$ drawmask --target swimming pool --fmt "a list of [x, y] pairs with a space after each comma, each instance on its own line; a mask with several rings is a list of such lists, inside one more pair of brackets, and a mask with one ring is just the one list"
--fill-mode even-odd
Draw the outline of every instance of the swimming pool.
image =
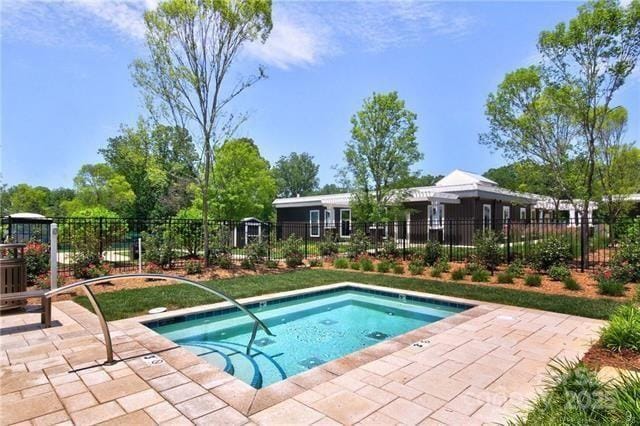
[[374, 290], [352, 286], [346, 286], [292, 296], [247, 305], [271, 330], [276, 336], [269, 336], [260, 329], [249, 354], [245, 354], [254, 322], [235, 308], [230, 308], [146, 322], [145, 325], [216, 366], [256, 388], [262, 388], [322, 364], [465, 310], [472, 306], [458, 303], [385, 291]]

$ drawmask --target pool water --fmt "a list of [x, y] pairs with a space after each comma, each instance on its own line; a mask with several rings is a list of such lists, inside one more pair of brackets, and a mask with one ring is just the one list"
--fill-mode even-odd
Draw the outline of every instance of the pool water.
[[246, 351], [253, 327], [253, 320], [233, 308], [224, 313], [198, 314], [171, 320], [163, 320], [146, 324], [160, 334], [256, 388], [261, 388], [330, 361], [465, 310], [469, 306], [385, 292], [373, 291], [352, 287], [302, 296], [248, 306], [270, 329], [276, 336], [269, 336], [260, 328], [249, 355]]

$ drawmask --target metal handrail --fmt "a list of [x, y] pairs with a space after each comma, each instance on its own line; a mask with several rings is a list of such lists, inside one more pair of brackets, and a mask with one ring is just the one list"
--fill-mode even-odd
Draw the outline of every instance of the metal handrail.
[[94, 310], [98, 317], [103, 334], [105, 338], [105, 344], [107, 352], [107, 365], [114, 364], [112, 343], [109, 328], [99, 304], [89, 286], [99, 283], [113, 280], [129, 278], [143, 278], [172, 280], [191, 285], [220, 297], [226, 300], [251, 318], [254, 322], [254, 324], [251, 337], [247, 347], [247, 354], [249, 354], [259, 326], [270, 336], [275, 336], [266, 325], [250, 311], [237, 301], [223, 292], [203, 285], [195, 281], [178, 276], [159, 274], [149, 274], [138, 273], [134, 274], [128, 274], [104, 276], [80, 281], [46, 292], [43, 297], [50, 298], [59, 294], [65, 293], [78, 287], [82, 287]]

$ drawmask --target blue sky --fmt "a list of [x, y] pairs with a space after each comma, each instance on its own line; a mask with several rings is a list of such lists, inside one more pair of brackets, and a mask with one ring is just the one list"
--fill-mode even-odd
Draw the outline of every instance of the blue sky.
[[[499, 155], [478, 144], [478, 134], [487, 129], [483, 103], [508, 71], [536, 62], [535, 45], [538, 33], [574, 16], [578, 2], [388, 2], [376, 1], [338, 2], [286, 2], [274, 4], [274, 29], [268, 44], [247, 46], [235, 71], [248, 72], [264, 63], [269, 77], [239, 97], [233, 108], [250, 116], [237, 134], [254, 138], [266, 158], [273, 162], [292, 151], [311, 153], [320, 165], [321, 184], [334, 182], [334, 171], [330, 166], [341, 163], [344, 142], [349, 139], [349, 119], [370, 93], [397, 90], [409, 108], [418, 114], [418, 141], [426, 157], [417, 167], [426, 173], [443, 174], [455, 168], [479, 172], [505, 163]], [[133, 125], [139, 115], [144, 113], [137, 90], [132, 85], [128, 66], [134, 58], [144, 55], [142, 12], [155, 5], [156, 0], [125, 1], [109, 0], [37, 1], [11, 0], [2, 3], [1, 98], [2, 178], [9, 185], [23, 182], [51, 187], [71, 186], [73, 177], [82, 164], [102, 161], [96, 150], [104, 146], [108, 137], [116, 135], [121, 124]], [[628, 141], [640, 141], [640, 73], [636, 73], [614, 101], [629, 108]]]

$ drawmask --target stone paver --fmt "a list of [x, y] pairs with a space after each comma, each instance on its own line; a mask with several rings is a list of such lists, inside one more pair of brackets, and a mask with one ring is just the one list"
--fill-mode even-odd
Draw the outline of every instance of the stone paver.
[[[141, 319], [129, 319], [110, 323], [116, 356], [127, 359], [110, 366], [102, 365], [105, 355], [100, 328], [94, 315], [72, 301], [54, 302], [53, 316], [56, 326], [44, 330], [39, 327], [39, 313], [25, 313], [0, 316], [0, 413], [0, 424], [120, 424], [318, 424], [477, 424], [502, 423], [526, 406], [540, 389], [548, 362], [555, 356], [581, 356], [597, 336], [601, 321], [515, 307], [479, 303], [472, 309], [354, 353], [260, 390], [255, 389], [211, 365], [140, 324]], [[155, 351], [161, 362], [152, 366], [139, 357]], [[189, 308], [183, 312], [197, 312], [200, 308]], [[206, 308], [225, 306], [219, 303]]]

